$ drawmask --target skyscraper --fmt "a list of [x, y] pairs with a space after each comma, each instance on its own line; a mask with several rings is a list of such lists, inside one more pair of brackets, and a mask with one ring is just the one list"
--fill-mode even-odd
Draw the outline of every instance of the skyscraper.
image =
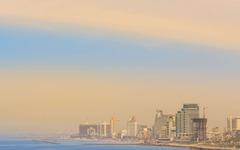
[[183, 112], [179, 111], [176, 113], [176, 137], [180, 138], [182, 131], [181, 133], [182, 130], [181, 121], [182, 117], [181, 119], [181, 113]]
[[118, 133], [117, 129], [117, 125], [118, 121], [115, 117], [112, 117], [110, 121], [111, 130], [111, 134], [112, 138], [115, 138], [117, 135], [117, 131]]
[[153, 127], [153, 136], [156, 138], [171, 138], [170, 135], [172, 135], [172, 131], [176, 129], [172, 129], [175, 127], [175, 117], [172, 115], [163, 114], [162, 110], [157, 110], [156, 112], [155, 119]]
[[176, 116], [172, 115], [171, 115], [168, 120], [167, 126], [168, 134], [168, 138], [171, 140], [175, 139], [176, 135]]
[[240, 131], [240, 116], [232, 117], [234, 116], [229, 116], [227, 119], [227, 129], [229, 132], [236, 131]]
[[206, 140], [207, 136], [207, 119], [205, 118], [194, 118], [193, 121], [193, 133], [192, 140], [197, 142], [201, 142]]
[[89, 124], [85, 123], [87, 124], [80, 124], [79, 127], [79, 136], [82, 137], [94, 137], [99, 136], [98, 132], [98, 128], [99, 129], [97, 124]]
[[178, 138], [185, 139], [191, 139], [193, 134], [193, 119], [195, 118], [199, 118], [199, 108], [198, 104], [183, 104], [183, 107], [180, 112], [179, 110], [176, 115], [176, 134]]
[[111, 127], [110, 123], [104, 122], [103, 123], [89, 124], [88, 123], [82, 124], [79, 125], [79, 136], [82, 137], [106, 137], [104, 138], [109, 137], [111, 137]]
[[138, 125], [135, 117], [134, 116], [130, 118], [127, 123], [127, 136], [130, 137], [136, 137], [137, 135], [138, 128], [137, 130]]
[[109, 123], [105, 122], [98, 124], [98, 135], [101, 137], [111, 137], [111, 125]]

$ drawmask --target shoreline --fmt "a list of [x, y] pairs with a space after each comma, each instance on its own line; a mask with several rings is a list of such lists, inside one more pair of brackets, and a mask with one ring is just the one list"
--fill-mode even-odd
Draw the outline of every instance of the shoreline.
[[[95, 143], [89, 144], [89, 143], [86, 145], [130, 145], [147, 146], [154, 146], [165, 147], [182, 148], [186, 148], [200, 150], [240, 150], [240, 149], [235, 148], [231, 147], [222, 147], [206, 145], [196, 144], [189, 144], [171, 143], [156, 143], [158, 144], [152, 143], [144, 143], [136, 141], [123, 141], [111, 140], [97, 139], [97, 141], [101, 141], [104, 143]], [[90, 141], [91, 141], [91, 139], [87, 139]]]
[[209, 146], [205, 145], [193, 144], [187, 144], [171, 143], [160, 143], [158, 144], [138, 144], [140, 145], [153, 146], [168, 147], [182, 148], [186, 148], [200, 150], [237, 150], [239, 149], [232, 148], [228, 147], [230, 148], [225, 147]]
[[[184, 148], [200, 150], [240, 150], [240, 149], [235, 148], [231, 147], [221, 147], [208, 145], [194, 144], [188, 144], [172, 143], [174, 142], [168, 143], [144, 143], [140, 141], [123, 141], [111, 139], [65, 139], [63, 140], [80, 141], [87, 141], [91, 142], [92, 140], [92, 143], [84, 143], [84, 145], [130, 145], [147, 146], [164, 147], [180, 148]], [[36, 140], [35, 138], [36, 141], [47, 142], [45, 143], [55, 144], [59, 144], [58, 142], [50, 140], [46, 140], [40, 139]], [[96, 143], [93, 142], [95, 141]]]

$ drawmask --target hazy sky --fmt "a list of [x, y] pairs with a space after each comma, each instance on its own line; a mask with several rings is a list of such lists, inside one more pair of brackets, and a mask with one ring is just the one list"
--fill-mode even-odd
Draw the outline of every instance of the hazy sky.
[[126, 120], [134, 114], [140, 123], [152, 125], [156, 109], [163, 109], [164, 112], [173, 114], [181, 108], [182, 103], [198, 103], [202, 106], [207, 107], [207, 114], [210, 126], [225, 126], [226, 115], [240, 115], [240, 90], [240, 0], [208, 0], [198, 1], [186, 0], [180, 1], [174, 0], [170, 1], [158, 0], [90, 0], [86, 1], [80, 0], [0, 0], [0, 133], [40, 132], [77, 132], [78, 124], [85, 121], [92, 122], [109, 120], [112, 115], [119, 118], [122, 126], [126, 124]]

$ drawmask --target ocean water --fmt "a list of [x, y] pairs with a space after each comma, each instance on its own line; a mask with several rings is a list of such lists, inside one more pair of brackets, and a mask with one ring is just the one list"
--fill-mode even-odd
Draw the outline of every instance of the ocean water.
[[57, 144], [50, 143], [38, 141], [35, 141], [26, 139], [0, 138], [0, 150], [188, 150], [190, 149], [178, 148], [160, 147], [152, 146], [124, 145], [103, 145], [99, 142], [79, 141], [61, 141]]

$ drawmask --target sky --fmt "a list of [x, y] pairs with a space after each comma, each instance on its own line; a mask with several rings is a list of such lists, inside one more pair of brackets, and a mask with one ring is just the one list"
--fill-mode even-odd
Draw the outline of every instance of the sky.
[[124, 127], [128, 118], [135, 115], [139, 123], [152, 126], [156, 109], [161, 109], [166, 113], [173, 114], [180, 110], [183, 103], [198, 103], [201, 108], [205, 107], [210, 127], [218, 126], [225, 127], [227, 115], [239, 115], [240, 97], [239, 93], [240, 85], [240, 9], [240, 0], [227, 0], [197, 1], [185, 0], [181, 1], [173, 0], [169, 1], [157, 0], [101, 0], [90, 0], [86, 1], [80, 0], [0, 0], [0, 130], [0, 134], [43, 133], [77, 133], [79, 123], [108, 121], [113, 115], [119, 118], [121, 126]]

